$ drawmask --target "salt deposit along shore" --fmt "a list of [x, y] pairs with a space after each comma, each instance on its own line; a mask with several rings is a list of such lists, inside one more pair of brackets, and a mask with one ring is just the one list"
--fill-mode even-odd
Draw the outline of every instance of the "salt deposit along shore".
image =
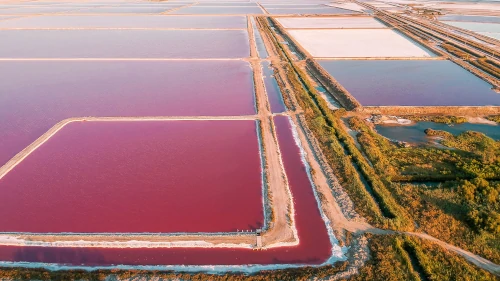
[[[180, 247], [255, 248], [256, 239], [255, 232], [242, 232], [228, 233], [107, 233], [4, 233], [0, 241], [0, 245], [68, 247], [106, 247], [119, 248], [158, 247], [173, 248]], [[5, 176], [37, 149], [53, 137], [67, 125], [77, 122], [135, 122], [188, 121], [218, 121], [257, 120], [258, 116], [198, 116], [194, 117], [183, 116], [179, 117], [97, 117], [71, 118], [61, 121], [29, 146], [19, 153], [5, 165], [0, 168], [1, 175], [0, 179]], [[293, 220], [291, 226], [294, 231], [294, 239], [290, 240], [289, 237], [279, 235], [275, 238], [265, 239], [269, 236], [265, 230], [262, 236], [264, 241], [263, 249], [298, 245], [299, 242]], [[267, 197], [264, 193], [264, 209], [269, 203]], [[280, 228], [273, 228], [273, 233], [280, 233]], [[263, 137], [259, 129], [258, 130], [259, 139]], [[288, 199], [292, 196], [288, 190]], [[292, 218], [295, 210], [292, 206]], [[260, 147], [260, 154], [264, 153]], [[286, 241], [279, 238], [286, 237]]]

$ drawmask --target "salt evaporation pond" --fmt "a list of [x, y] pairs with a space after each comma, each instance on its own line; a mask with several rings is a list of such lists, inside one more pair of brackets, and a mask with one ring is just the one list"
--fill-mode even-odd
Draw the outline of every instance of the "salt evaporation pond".
[[326, 8], [328, 7], [323, 4], [278, 4], [262, 3], [262, 6], [266, 9], [270, 8], [271, 9], [276, 9], [280, 8], [287, 9], [295, 9], [314, 8]]
[[387, 29], [316, 29], [288, 30], [288, 33], [314, 57], [327, 58], [355, 58], [378, 57], [429, 57], [436, 56], [429, 50], [408, 38], [403, 34], [392, 29]]
[[207, 2], [201, 1], [196, 5], [197, 7], [202, 6], [210, 6], [225, 7], [229, 6], [244, 7], [250, 6], [251, 7], [258, 7], [258, 4], [253, 2], [243, 2], [245, 1], [237, 2]]
[[364, 106], [471, 106], [500, 105], [500, 95], [491, 90], [491, 85], [450, 61], [446, 60], [425, 61], [415, 60], [364, 60], [343, 60], [339, 61], [319, 60], [320, 65], [341, 84]]
[[444, 21], [442, 22], [456, 27], [469, 30], [476, 32], [484, 32], [499, 33], [500, 31], [500, 24], [498, 23], [484, 23], [472, 22], [450, 21]]
[[500, 17], [494, 16], [488, 16], [468, 15], [446, 15], [439, 17], [440, 22], [441, 21], [460, 21], [471, 22], [492, 23], [500, 23]]
[[283, 17], [275, 19], [286, 29], [301, 28], [315, 29], [322, 28], [320, 29], [329, 28], [389, 28], [381, 22], [371, 17], [326, 17], [322, 18], [320, 17], [310, 18], [306, 17], [290, 18]]
[[224, 232], [240, 230], [254, 230], [263, 226], [263, 215], [260, 156], [255, 120], [231, 121], [204, 121], [73, 122], [67, 125], [45, 143], [26, 158], [0, 180], [0, 232], [23, 232], [46, 233], [77, 232], [85, 233], [148, 232], [162, 233], [179, 232]]
[[4, 20], [17, 18], [17, 16], [0, 16], [0, 21], [4, 21]]
[[250, 53], [249, 46], [249, 40], [247, 32], [243, 30], [0, 30], [0, 58], [7, 58], [237, 58], [248, 57]]
[[275, 78], [273, 69], [270, 65], [270, 61], [263, 61], [261, 64], [263, 71], [264, 78], [264, 82], [271, 109], [272, 113], [277, 113], [284, 112], [286, 109], [280, 89], [278, 84]]
[[459, 28], [460, 28], [468, 30], [493, 38], [500, 39], [500, 23], [486, 23], [472, 22], [450, 21], [444, 21], [442, 22]]
[[247, 62], [237, 61], [58, 61], [5, 61], [0, 64], [0, 148], [0, 167], [57, 123], [67, 118], [93, 116], [99, 117], [112, 116], [193, 116], [250, 115], [255, 114], [255, 108], [252, 69]]
[[41, 14], [49, 14], [66, 12], [79, 10], [77, 9], [79, 8], [65, 7], [24, 7], [20, 8], [12, 8], [0, 9], [0, 15], [20, 15]]
[[225, 7], [197, 6], [189, 6], [191, 7], [182, 8], [169, 13], [170, 14], [215, 14], [219, 15], [228, 14], [262, 14], [264, 13], [260, 7], [254, 7], [248, 6], [250, 7], [240, 6]]
[[306, 14], [304, 15], [311, 14], [331, 15], [344, 14], [358, 14], [360, 13], [354, 11], [336, 8], [330, 7], [319, 7], [317, 8], [266, 8], [267, 12], [270, 14], [280, 15], [283, 14], [297, 15]]
[[376, 129], [379, 134], [390, 139], [413, 143], [426, 143], [433, 140], [425, 134], [425, 129], [441, 130], [449, 132], [455, 135], [461, 134], [466, 131], [474, 131], [482, 133], [491, 138], [496, 140], [500, 140], [500, 126], [496, 125], [478, 124], [466, 123], [449, 125], [440, 123], [428, 122], [416, 122], [415, 124], [406, 126], [390, 125], [376, 125]]
[[[55, 263], [78, 266], [151, 265], [238, 265], [259, 264], [263, 265], [272, 264], [322, 264], [332, 256], [332, 247], [325, 223], [321, 217], [315, 197], [307, 174], [299, 153], [299, 149], [294, 140], [288, 118], [283, 116], [274, 117], [280, 147], [284, 163], [295, 205], [296, 215], [295, 219], [301, 243], [297, 246], [270, 249], [263, 251], [256, 251], [248, 249], [222, 249], [210, 248], [206, 249], [192, 248], [173, 248], [169, 249], [149, 248], [138, 249], [122, 248], [118, 249], [102, 248], [67, 248], [0, 246], [0, 260], [3, 261]], [[343, 257], [337, 244], [334, 253], [336, 260]]]
[[56, 15], [52, 16], [25, 17], [13, 21], [0, 21], [0, 28], [164, 28], [179, 28], [222, 29], [226, 28], [231, 29], [247, 29], [247, 19], [243, 16], [230, 16], [220, 17], [214, 16], [194, 17], [190, 16], [140, 15], [115, 16], [105, 15]]
[[251, 18], [251, 22], [254, 33], [254, 36], [258, 54], [259, 58], [263, 59], [268, 57], [268, 53], [266, 48], [262, 37], [259, 30], [256, 25], [254, 18]]
[[97, 7], [82, 9], [76, 11], [72, 11], [71, 13], [80, 14], [111, 14], [159, 14], [165, 12], [169, 10], [183, 6], [182, 4], [180, 5], [173, 5], [169, 7], [164, 6], [162, 7], [145, 7], [141, 6], [137, 7]]

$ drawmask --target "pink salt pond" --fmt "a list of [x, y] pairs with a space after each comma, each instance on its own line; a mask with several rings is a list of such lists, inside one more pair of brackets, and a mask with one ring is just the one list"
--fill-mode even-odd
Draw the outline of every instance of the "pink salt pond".
[[243, 61], [4, 61], [0, 65], [0, 167], [57, 123], [67, 118], [93, 116], [102, 117], [173, 116], [211, 116], [250, 115], [255, 114], [254, 96], [252, 70], [249, 64]]
[[255, 120], [194, 121], [184, 121], [74, 122], [67, 125], [15, 167], [0, 180], [0, 232], [13, 232], [59, 233], [64, 232], [96, 233], [137, 232], [167, 233], [174, 232], [224, 232], [240, 230], [255, 230], [263, 225], [263, 208], [259, 149]]
[[301, 264], [318, 265], [324, 263], [334, 254], [334, 259], [341, 258], [337, 253], [333, 253], [331, 244], [325, 224], [321, 217], [315, 197], [299, 152], [299, 148], [295, 142], [290, 124], [286, 116], [278, 116], [274, 118], [280, 149], [282, 153], [285, 170], [294, 199], [296, 213], [295, 220], [300, 240], [299, 245], [290, 247], [274, 248], [263, 251], [256, 251], [248, 249], [210, 248], [205, 249], [197, 248], [144, 248], [140, 249], [122, 248], [117, 249], [105, 248], [77, 248], [0, 246], [0, 261], [17, 262], [34, 262], [62, 264], [68, 266], [111, 266], [119, 264], [126, 266], [157, 265], [256, 265], [279, 264]]
[[151, 29], [143, 30], [94, 30], [90, 29], [74, 30], [5, 30], [0, 30], [0, 58], [156, 58], [211, 58], [241, 58], [248, 57], [250, 53], [248, 33], [244, 30], [155, 30]]

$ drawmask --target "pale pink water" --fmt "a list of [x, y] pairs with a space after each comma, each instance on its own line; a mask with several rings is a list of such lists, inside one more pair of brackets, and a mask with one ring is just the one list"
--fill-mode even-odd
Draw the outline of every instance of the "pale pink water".
[[229, 7], [205, 6], [201, 6], [201, 3], [200, 6], [192, 6], [179, 9], [168, 13], [171, 14], [214, 14], [218, 15], [231, 14], [265, 14], [260, 7], [256, 6], [255, 7], [249, 6], [233, 6]]
[[244, 30], [115, 30], [26, 30], [6, 30], [0, 30], [0, 58], [242, 58], [250, 56], [248, 33]]
[[211, 16], [196, 17], [177, 15], [168, 16], [164, 15], [112, 15], [54, 15], [52, 16], [25, 17], [13, 21], [0, 21], [0, 27], [5, 28], [68, 28], [72, 27], [79, 28], [170, 28], [232, 28], [247, 29], [246, 17], [242, 16], [227, 16], [223, 17]]

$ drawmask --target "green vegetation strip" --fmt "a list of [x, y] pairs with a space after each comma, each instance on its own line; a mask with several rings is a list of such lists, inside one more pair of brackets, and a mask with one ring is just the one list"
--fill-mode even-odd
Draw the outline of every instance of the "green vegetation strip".
[[497, 280], [497, 277], [490, 273], [480, 269], [470, 264], [463, 258], [444, 250], [439, 246], [427, 241], [412, 237], [400, 235], [387, 235], [383, 236], [373, 235], [370, 238], [369, 248], [372, 256], [365, 266], [361, 269], [359, 274], [349, 279], [351, 281], [360, 281], [369, 280], [373, 281], [404, 280], [422, 281], [433, 280], [447, 281], [466, 280], [481, 280], [488, 281]]
[[[365, 154], [381, 177], [392, 182], [391, 191], [398, 204], [404, 208], [418, 226], [418, 230], [475, 253], [495, 262], [500, 261], [500, 182], [496, 179], [500, 174], [500, 144], [480, 133], [472, 132], [465, 132], [457, 136], [443, 131], [427, 130], [427, 134], [441, 138], [441, 144], [454, 149], [442, 149], [427, 146], [415, 147], [398, 147], [377, 133], [363, 120], [353, 116], [349, 121], [350, 127], [358, 132], [358, 141]], [[419, 185], [398, 183], [398, 181], [423, 181]], [[427, 181], [432, 182], [441, 182], [438, 186], [428, 185]], [[443, 118], [444, 122], [454, 118]]]
[[[329, 109], [326, 102], [317, 92], [315, 88], [306, 77], [308, 76], [298, 67], [294, 63], [288, 51], [274, 36], [265, 18], [259, 18], [262, 24], [270, 34], [276, 49], [280, 51], [280, 55], [288, 64], [284, 66], [289, 80], [293, 87], [296, 98], [304, 112], [305, 119], [308, 126], [318, 140], [329, 163], [337, 174], [342, 185], [347, 189], [359, 212], [373, 223], [381, 227], [403, 229], [411, 229], [411, 224], [401, 207], [399, 207], [385, 186], [386, 182], [379, 178], [376, 172], [368, 163], [362, 154], [357, 148], [353, 139], [344, 129], [341, 118], [344, 110], [333, 111]], [[373, 193], [374, 201], [361, 181], [360, 175], [365, 178]], [[359, 168], [360, 176], [352, 164], [353, 162]]]

